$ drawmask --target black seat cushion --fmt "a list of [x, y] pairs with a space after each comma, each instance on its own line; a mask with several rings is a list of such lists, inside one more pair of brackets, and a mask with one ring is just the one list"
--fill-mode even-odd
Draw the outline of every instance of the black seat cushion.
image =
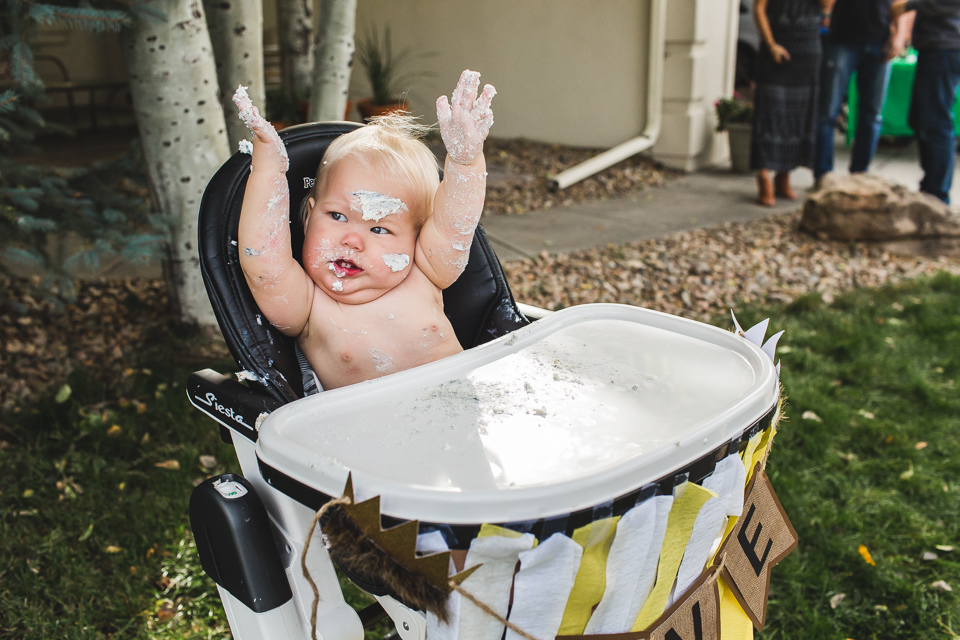
[[[205, 190], [199, 213], [199, 244], [201, 273], [214, 311], [227, 345], [240, 367], [272, 397], [284, 403], [303, 396], [302, 379], [294, 348], [295, 340], [279, 332], [263, 317], [250, 292], [240, 267], [237, 234], [240, 211], [251, 160], [249, 155], [237, 153], [225, 162], [213, 177]], [[479, 345], [529, 323], [518, 310], [504, 276], [502, 268], [482, 229], [478, 225], [465, 272], [443, 295], [445, 310], [464, 349]], [[298, 218], [299, 205], [307, 192], [326, 148], [333, 139], [360, 126], [350, 122], [328, 122], [301, 125], [280, 130], [280, 135], [286, 145], [290, 161], [287, 177], [290, 189], [292, 245], [295, 257], [299, 260], [303, 241], [303, 231]]]

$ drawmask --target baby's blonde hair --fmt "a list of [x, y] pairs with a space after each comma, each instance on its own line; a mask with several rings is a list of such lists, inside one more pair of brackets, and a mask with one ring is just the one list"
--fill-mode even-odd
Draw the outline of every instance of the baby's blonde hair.
[[421, 225], [433, 212], [434, 197], [440, 182], [436, 157], [421, 139], [430, 131], [429, 127], [419, 124], [414, 117], [406, 113], [392, 113], [387, 115], [371, 118], [368, 125], [337, 137], [329, 146], [317, 171], [315, 183], [303, 200], [300, 211], [301, 222], [305, 223], [309, 210], [308, 200], [323, 192], [331, 170], [344, 158], [353, 157], [369, 164], [373, 170], [410, 186], [411, 202], [407, 203], [409, 210], [419, 212]]

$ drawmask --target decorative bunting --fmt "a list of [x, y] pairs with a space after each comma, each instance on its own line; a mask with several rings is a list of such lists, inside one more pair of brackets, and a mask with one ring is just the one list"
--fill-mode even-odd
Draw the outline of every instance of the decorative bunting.
[[767, 476], [757, 463], [747, 490], [743, 513], [717, 553], [717, 558], [722, 558], [724, 580], [757, 629], [762, 631], [765, 620], [771, 568], [778, 563], [798, 545], [798, 537], [774, 491]]
[[723, 640], [753, 640], [754, 634], [754, 627], [749, 617], [743, 610], [736, 598], [721, 576], [717, 581], [720, 594], [721, 624], [721, 631]]
[[656, 582], [652, 591], [641, 609], [632, 629], [638, 631], [648, 628], [652, 622], [658, 619], [667, 607], [669, 596], [675, 583], [678, 570], [697, 518], [703, 506], [708, 500], [717, 498], [716, 493], [688, 481], [674, 490], [677, 496], [669, 516], [667, 530], [660, 556]]
[[720, 640], [720, 623], [721, 613], [718, 586], [719, 572], [717, 568], [705, 570], [700, 578], [691, 586], [686, 595], [671, 606], [645, 630], [636, 632], [588, 635], [558, 635], [556, 640]]
[[[554, 543], [568, 542], [574, 549], [580, 569], [571, 566], [569, 599], [559, 596], [566, 605], [558, 609], [550, 626], [560, 624], [560, 640], [719, 640], [721, 631], [735, 640], [752, 639], [753, 628], [763, 631], [772, 568], [797, 547], [798, 537], [763, 470], [780, 415], [779, 408], [772, 426], [751, 438], [739, 456], [734, 454], [722, 461], [703, 487], [689, 482], [676, 488], [676, 496], [661, 496], [670, 504], [663, 520], [662, 546], [649, 549], [657, 571], [644, 602], [635, 604], [633, 629], [610, 633], [620, 625], [596, 624], [608, 632], [586, 633], [587, 623], [610, 584], [606, 584], [608, 555], [623, 560], [610, 549], [617, 546], [619, 517], [597, 520], [575, 531], [571, 539], [561, 535]], [[504, 585], [497, 589], [502, 598], [484, 590], [500, 552], [483, 558], [483, 567], [468, 561], [469, 569], [452, 577], [448, 574], [454, 569], [444, 543], [425, 547], [417, 554], [417, 520], [385, 530], [381, 528], [379, 496], [357, 503], [351, 476], [347, 479], [343, 498], [335, 508], [353, 525], [358, 536], [394, 562], [446, 594], [464, 580], [481, 602], [494, 609], [478, 611], [475, 622], [483, 626], [484, 618], [493, 615], [496, 635], [503, 635], [503, 624], [520, 623], [510, 627], [515, 638], [538, 626], [540, 612], [531, 603], [537, 600], [538, 587], [532, 581], [526, 591], [513, 581], [518, 556], [531, 579], [540, 579], [540, 556], [551, 556], [546, 547], [539, 553], [534, 537], [485, 523], [471, 545], [471, 554], [487, 543], [510, 548], [503, 559]], [[707, 569], [686, 590], [694, 565], [702, 566], [703, 548], [691, 555], [688, 542], [696, 531], [696, 523], [702, 520], [705, 541], [729, 514], [729, 522], [719, 548]], [[740, 516], [732, 515], [739, 497], [744, 475], [748, 478]], [[330, 551], [338, 556], [351, 550], [337, 543]], [[709, 505], [716, 503], [716, 517], [704, 515]], [[450, 628], [464, 631], [463, 617]], [[549, 637], [550, 629], [540, 628], [535, 635]], [[516, 608], [506, 620], [510, 600]], [[420, 555], [427, 550], [442, 552]], [[684, 572], [683, 559], [690, 565]]]
[[582, 634], [595, 608], [601, 600], [606, 588], [606, 565], [620, 517], [597, 520], [574, 531], [572, 537], [584, 550], [579, 568], [570, 597], [565, 609], [560, 628], [560, 634]]

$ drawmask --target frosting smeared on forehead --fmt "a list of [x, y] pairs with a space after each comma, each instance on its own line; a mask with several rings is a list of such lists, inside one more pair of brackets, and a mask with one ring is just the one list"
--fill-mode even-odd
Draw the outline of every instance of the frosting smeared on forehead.
[[378, 192], [365, 190], [349, 192], [352, 197], [351, 210], [361, 213], [364, 221], [379, 221], [385, 216], [408, 211], [408, 207], [402, 200], [385, 195]]

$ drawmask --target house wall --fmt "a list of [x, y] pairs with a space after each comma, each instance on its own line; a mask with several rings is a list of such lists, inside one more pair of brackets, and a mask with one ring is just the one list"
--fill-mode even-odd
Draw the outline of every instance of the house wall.
[[[414, 112], [423, 116], [425, 122], [435, 122], [435, 97], [452, 92], [461, 71], [468, 68], [482, 72], [482, 82], [494, 83], [499, 93], [494, 102], [495, 124], [492, 134], [498, 137], [523, 137], [549, 142], [595, 147], [611, 146], [640, 132], [646, 119], [644, 93], [647, 62], [648, 3], [634, 0], [606, 0], [597, 3], [578, 0], [485, 0], [481, 3], [470, 0], [359, 0], [357, 18], [358, 41], [371, 29], [389, 25], [395, 51], [409, 46], [415, 52], [436, 55], [411, 61], [410, 70], [429, 72], [430, 77], [415, 78], [410, 84], [410, 101]], [[369, 89], [361, 67], [355, 66], [351, 84], [351, 97], [364, 97]]]
[[[357, 37], [389, 24], [395, 51], [412, 48], [408, 72], [425, 72], [408, 83], [411, 109], [429, 123], [435, 122], [435, 97], [451, 93], [461, 70], [476, 69], [500, 92], [494, 103], [496, 121], [492, 136], [525, 138], [573, 146], [610, 147], [638, 135], [646, 125], [646, 89], [649, 0], [423, 0], [358, 0]], [[739, 0], [668, 0], [667, 7], [662, 130], [652, 154], [669, 165], [691, 171], [728, 158], [726, 134], [715, 134], [713, 104], [720, 96], [732, 94]], [[48, 30], [43, 31], [35, 52], [55, 54], [66, 64], [73, 79], [123, 80], [126, 76], [116, 34], [95, 35], [76, 31]], [[276, 43], [276, 0], [264, 0], [265, 43]], [[361, 68], [354, 67], [350, 92], [351, 99], [365, 98], [369, 90]]]
[[[478, 69], [500, 92], [494, 103], [496, 122], [492, 135], [503, 137], [525, 137], [541, 141], [578, 146], [609, 147], [637, 136], [645, 127], [649, 2], [633, 0], [610, 0], [587, 2], [580, 0], [487, 0], [478, 3], [467, 0], [359, 0], [357, 19], [358, 39], [374, 26], [390, 25], [396, 51], [408, 46], [419, 52], [437, 52], [436, 56], [419, 61], [421, 69], [435, 75], [411, 82], [411, 106], [426, 122], [435, 120], [433, 98], [451, 91], [461, 69]], [[726, 135], [715, 133], [714, 101], [732, 92], [738, 20], [739, 0], [669, 0], [667, 7], [662, 131], [652, 154], [668, 165], [690, 171], [724, 161], [729, 155]], [[363, 97], [368, 86], [359, 67], [355, 67], [351, 84], [351, 98]]]

